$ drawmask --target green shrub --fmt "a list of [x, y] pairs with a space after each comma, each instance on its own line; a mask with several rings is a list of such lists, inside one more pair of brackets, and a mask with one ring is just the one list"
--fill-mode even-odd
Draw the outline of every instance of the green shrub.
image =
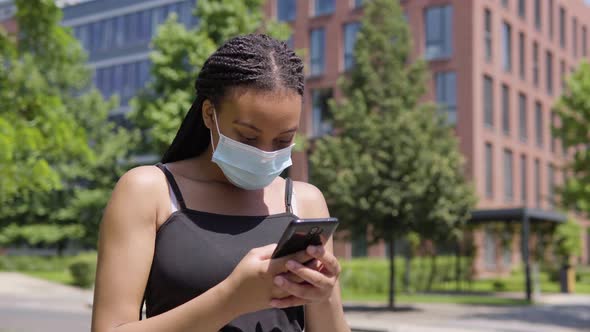
[[494, 280], [492, 284], [494, 291], [498, 292], [502, 292], [507, 290], [508, 289], [506, 281], [505, 281], [501, 279]]
[[88, 260], [89, 259], [81, 259], [74, 262], [69, 265], [69, 270], [73, 278], [74, 285], [81, 287], [88, 288], [93, 285], [95, 277], [95, 269], [96, 263]]

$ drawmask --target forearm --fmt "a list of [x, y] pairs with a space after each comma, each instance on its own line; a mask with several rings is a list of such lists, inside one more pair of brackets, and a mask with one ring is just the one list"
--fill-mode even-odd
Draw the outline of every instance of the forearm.
[[350, 328], [345, 319], [339, 295], [332, 295], [328, 300], [319, 303], [309, 304], [305, 306], [305, 316], [306, 332], [350, 332]]
[[232, 300], [231, 289], [228, 285], [228, 281], [226, 280], [199, 296], [177, 307], [157, 316], [152, 317], [145, 320], [132, 322], [121, 325], [108, 331], [109, 332], [158, 332], [162, 331], [175, 332], [197, 331], [201, 332], [214, 331], [218, 331], [225, 325], [235, 318], [242, 314], [241, 310], [238, 306], [238, 302]]

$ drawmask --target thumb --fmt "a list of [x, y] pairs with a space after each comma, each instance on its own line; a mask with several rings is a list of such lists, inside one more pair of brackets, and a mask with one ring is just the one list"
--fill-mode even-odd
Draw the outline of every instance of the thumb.
[[278, 244], [274, 243], [261, 247], [257, 248], [257, 250], [259, 254], [259, 258], [263, 260], [265, 260], [270, 259], [277, 245]]

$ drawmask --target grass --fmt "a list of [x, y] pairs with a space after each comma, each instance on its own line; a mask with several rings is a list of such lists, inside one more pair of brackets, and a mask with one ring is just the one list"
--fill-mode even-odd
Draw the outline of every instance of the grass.
[[[525, 299], [518, 299], [497, 297], [492, 294], [488, 295], [447, 294], [423, 294], [396, 294], [396, 302], [405, 303], [447, 303], [454, 304], [477, 305], [511, 306], [528, 305]], [[387, 303], [388, 299], [388, 294], [359, 294], [343, 290], [342, 293], [343, 301], [348, 302], [374, 302]]]

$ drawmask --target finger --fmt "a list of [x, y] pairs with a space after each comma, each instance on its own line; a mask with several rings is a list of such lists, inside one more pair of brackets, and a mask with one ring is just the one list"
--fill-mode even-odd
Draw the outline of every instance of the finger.
[[318, 288], [325, 289], [333, 289], [334, 283], [333, 278], [329, 277], [318, 271], [310, 268], [295, 261], [288, 261], [287, 264], [287, 268], [294, 274], [298, 276], [309, 283]]
[[285, 298], [279, 299], [272, 299], [270, 303], [271, 307], [278, 308], [287, 308], [291, 307], [300, 306], [311, 303], [311, 301], [295, 297], [296, 296], [290, 296]]
[[288, 280], [295, 283], [301, 283], [306, 281], [304, 280], [297, 275], [293, 273], [289, 272], [286, 273], [280, 274]]
[[336, 257], [330, 252], [325, 250], [324, 246], [308, 246], [306, 251], [308, 254], [321, 262], [331, 275], [336, 276], [340, 275], [340, 265]]
[[292, 295], [302, 299], [312, 300], [319, 299], [323, 297], [322, 290], [310, 284], [300, 284], [294, 283], [280, 276], [275, 276], [274, 281], [275, 285], [286, 291]]
[[294, 260], [302, 263], [310, 261], [314, 259], [304, 250], [290, 255], [279, 258], [271, 260], [271, 270], [276, 274], [288, 272], [286, 266], [286, 262], [290, 260]]

